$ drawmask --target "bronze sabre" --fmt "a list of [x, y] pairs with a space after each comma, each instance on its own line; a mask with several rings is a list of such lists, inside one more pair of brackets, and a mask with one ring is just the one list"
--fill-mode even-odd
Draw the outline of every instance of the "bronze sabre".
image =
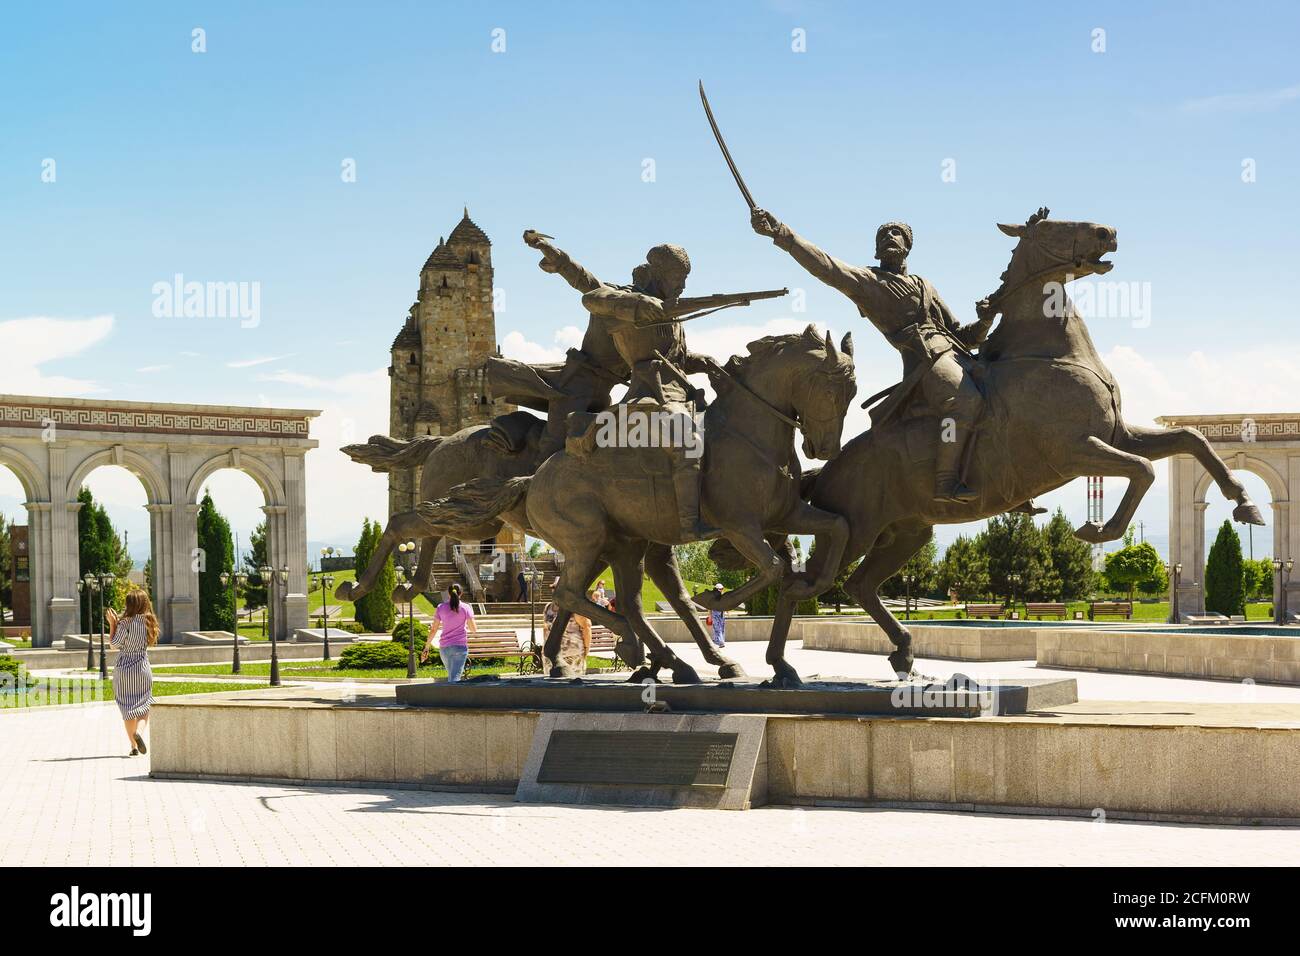
[[717, 142], [736, 182], [744, 198], [752, 211], [757, 207], [732, 157], [715, 120], [701, 80], [699, 84], [699, 94], [711, 128]]

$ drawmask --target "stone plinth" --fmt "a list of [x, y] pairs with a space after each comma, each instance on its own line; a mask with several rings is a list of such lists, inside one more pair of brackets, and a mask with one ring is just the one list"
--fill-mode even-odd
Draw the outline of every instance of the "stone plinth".
[[991, 681], [976, 685], [915, 680], [906, 682], [842, 678], [811, 680], [796, 689], [773, 689], [751, 679], [707, 680], [697, 684], [632, 684], [622, 675], [593, 675], [564, 682], [543, 677], [491, 676], [456, 683], [423, 681], [398, 686], [395, 694], [399, 704], [443, 708], [522, 709], [597, 712], [644, 712], [652, 705], [677, 712], [713, 713], [816, 714], [976, 717], [988, 713], [1019, 713], [1077, 701], [1077, 688], [1073, 680], [1043, 680]]
[[[222, 631], [189, 631], [182, 634], [176, 643], [182, 646], [233, 646], [235, 635], [230, 632]], [[241, 647], [250, 643], [248, 638], [242, 636], [238, 638]]]
[[1037, 663], [1046, 666], [1119, 672], [1300, 685], [1300, 627], [1291, 635], [1210, 633], [1198, 634], [1167, 630], [1056, 629], [1035, 629]]
[[[913, 655], [924, 658], [970, 661], [1005, 661], [1034, 659], [1037, 647], [1034, 628], [1013, 626], [961, 626], [927, 622], [913, 624], [909, 629], [913, 638]], [[808, 618], [796, 636], [802, 639], [804, 649], [876, 654], [888, 654], [895, 649], [878, 624], [867, 621], [829, 621], [819, 618]]]
[[[1300, 823], [1300, 705], [1082, 701], [1021, 715], [968, 718], [924, 718], [769, 715], [766, 719], [767, 803], [902, 807], [948, 810], [1062, 814], [1096, 818], [1098, 808], [1111, 820], [1129, 818], [1224, 823]], [[368, 686], [363, 694], [344, 688], [287, 688], [163, 698], [154, 705], [150, 762], [154, 776], [312, 784], [516, 792], [543, 713], [527, 710], [458, 710], [398, 706], [391, 686]], [[652, 720], [659, 715], [630, 715], [626, 718]]]

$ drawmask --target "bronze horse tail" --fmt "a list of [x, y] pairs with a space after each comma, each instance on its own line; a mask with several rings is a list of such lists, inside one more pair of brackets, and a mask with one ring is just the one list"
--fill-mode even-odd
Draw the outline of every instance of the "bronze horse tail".
[[445, 497], [418, 505], [416, 511], [425, 522], [449, 534], [458, 528], [472, 528], [487, 524], [518, 505], [527, 493], [532, 476], [501, 479], [481, 478], [453, 486]]
[[443, 436], [420, 436], [410, 440], [396, 439], [381, 435], [371, 436], [366, 444], [355, 444], [346, 446], [340, 449], [354, 461], [367, 465], [375, 472], [384, 473], [394, 469], [415, 467], [423, 464], [430, 453], [444, 440]]

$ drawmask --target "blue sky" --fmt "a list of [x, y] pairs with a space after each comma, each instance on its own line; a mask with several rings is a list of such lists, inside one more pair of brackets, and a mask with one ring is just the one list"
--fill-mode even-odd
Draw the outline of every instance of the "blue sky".
[[[1280, 344], [1293, 338], [1297, 316], [1292, 292], [1300, 195], [1300, 73], [1293, 54], [1300, 17], [1294, 4], [1092, 4], [1055, 10], [1041, 4], [658, 3], [654, 4], [202, 3], [69, 4], [9, 5], [0, 16], [0, 204], [9, 241], [0, 265], [0, 391], [320, 408], [319, 450], [309, 458], [310, 538], [351, 547], [363, 513], [382, 518], [384, 482], [333, 449], [386, 426], [387, 349], [415, 293], [419, 266], [465, 205], [493, 239], [496, 279], [505, 296], [497, 331], [509, 354], [557, 354], [581, 318], [570, 289], [539, 271], [519, 232], [539, 227], [599, 274], [622, 279], [653, 243], [674, 240], [691, 251], [695, 293], [788, 285], [807, 290], [806, 313], [775, 303], [705, 319], [689, 340], [723, 357], [754, 335], [799, 321], [857, 333], [859, 386], [866, 395], [895, 380], [899, 361], [840, 295], [815, 283], [748, 227], [747, 212], [714, 145], [694, 90], [700, 77], [756, 200], [842, 259], [868, 262], [877, 223], [903, 217], [917, 232], [911, 262], [967, 321], [974, 301], [994, 289], [1012, 244], [993, 228], [1048, 204], [1057, 217], [1100, 221], [1120, 231], [1113, 278], [1150, 290], [1150, 322], [1101, 317], [1090, 325], [1137, 421], [1162, 413], [1294, 411], [1297, 374]], [[260, 283], [261, 320], [154, 318], [152, 286], [179, 273], [192, 280]], [[144, 529], [141, 491], [107, 469], [93, 476], [120, 524]], [[245, 529], [257, 518], [252, 482], [214, 478], [220, 505]], [[1146, 536], [1162, 548], [1167, 518], [1164, 468], [1140, 515]], [[1048, 499], [1083, 520], [1081, 481]], [[0, 513], [18, 512], [16, 481], [0, 473]], [[191, 52], [193, 29], [206, 31], [206, 53]], [[55, 160], [55, 182], [41, 181], [44, 160]], [[347, 159], [356, 160], [356, 182], [339, 175]], [[505, 52], [493, 52], [493, 30], [504, 30]], [[805, 31], [806, 51], [792, 50], [795, 30]], [[1214, 500], [1209, 526], [1228, 513]]]

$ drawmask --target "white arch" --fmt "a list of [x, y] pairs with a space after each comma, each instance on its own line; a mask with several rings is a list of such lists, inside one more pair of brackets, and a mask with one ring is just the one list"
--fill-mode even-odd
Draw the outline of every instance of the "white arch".
[[106, 465], [116, 465], [124, 468], [139, 479], [146, 492], [147, 504], [167, 504], [170, 499], [167, 489], [167, 483], [155, 465], [146, 458], [122, 446], [118, 445], [93, 454], [86, 458], [73, 472], [66, 488], [66, 501], [75, 501], [85, 481], [93, 471]]
[[195, 471], [187, 489], [186, 504], [196, 504], [204, 483], [214, 472], [228, 468], [239, 470], [252, 477], [263, 493], [266, 506], [280, 506], [285, 504], [285, 494], [283, 484], [279, 477], [267, 463], [252, 455], [243, 453], [238, 449], [233, 449], [208, 460]]
[[0, 464], [7, 466], [18, 478], [29, 501], [50, 501], [49, 487], [44, 470], [20, 451], [10, 446], [0, 445]]
[[[1241, 452], [1223, 458], [1229, 469], [1248, 471], [1260, 477], [1268, 486], [1273, 503], [1283, 503], [1289, 500], [1287, 481], [1268, 460], [1245, 456]], [[1212, 476], [1202, 468], [1194, 489], [1193, 503], [1204, 503], [1207, 491], [1213, 480]]]

